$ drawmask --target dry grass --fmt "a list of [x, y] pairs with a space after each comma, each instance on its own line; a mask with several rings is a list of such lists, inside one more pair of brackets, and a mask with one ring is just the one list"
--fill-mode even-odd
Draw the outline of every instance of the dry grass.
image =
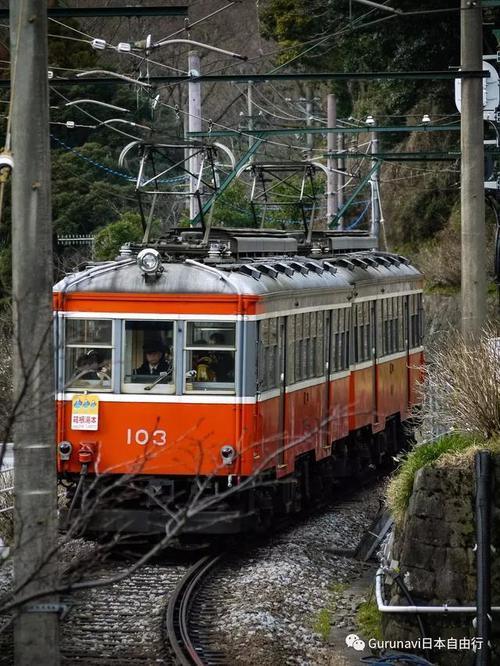
[[451, 467], [472, 468], [476, 451], [488, 449], [493, 453], [500, 454], [500, 346], [496, 347], [495, 339], [498, 335], [493, 327], [488, 327], [481, 339], [469, 342], [457, 333], [447, 345], [435, 351], [431, 362], [425, 370], [425, 380], [421, 388], [422, 407], [420, 414], [422, 436], [426, 440], [434, 436], [437, 427], [447, 430], [451, 433], [420, 445], [406, 456], [387, 488], [387, 501], [395, 518], [399, 523], [403, 520], [412, 493], [415, 476], [419, 469], [426, 466], [445, 468]]
[[441, 455], [436, 461], [434, 466], [438, 468], [448, 468], [453, 467], [462, 469], [473, 468], [474, 466], [475, 454], [480, 451], [489, 451], [495, 455], [500, 455], [500, 436], [483, 441], [479, 441], [461, 450], [453, 451], [449, 451]]
[[495, 348], [493, 339], [498, 335], [492, 326], [485, 330], [482, 338], [471, 343], [466, 341], [461, 335], [457, 334], [441, 349], [436, 351], [426, 371], [426, 377], [422, 387], [422, 429], [425, 436], [432, 432], [436, 422], [441, 428], [466, 433], [473, 433], [483, 438], [488, 439], [500, 435], [500, 345]]

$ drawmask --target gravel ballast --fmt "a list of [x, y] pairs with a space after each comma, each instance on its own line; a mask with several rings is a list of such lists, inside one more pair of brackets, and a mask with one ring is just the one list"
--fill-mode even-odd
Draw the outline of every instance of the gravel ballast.
[[[217, 607], [217, 617], [210, 633], [211, 646], [225, 653], [227, 665], [238, 664], [261, 666], [300, 665], [337, 666], [345, 663], [340, 656], [341, 647], [328, 642], [329, 625], [353, 631], [357, 603], [349, 593], [350, 584], [366, 572], [367, 566], [348, 555], [356, 546], [378, 510], [379, 488], [361, 491], [348, 499], [277, 534], [258, 547], [251, 547], [249, 554], [230, 559], [216, 571], [206, 590], [211, 606]], [[155, 563], [144, 567], [112, 585], [81, 590], [73, 594], [70, 613], [61, 622], [62, 664], [109, 665], [148, 665], [173, 663], [163, 647], [162, 622], [168, 596], [186, 570], [187, 564]], [[63, 557], [67, 565], [74, 557], [92, 553], [92, 545], [82, 540], [67, 546]], [[110, 561], [100, 565], [96, 577], [117, 576], [128, 564]], [[11, 664], [11, 642], [4, 633], [0, 638], [0, 664]], [[0, 571], [0, 589], [5, 589], [11, 579], [11, 562]]]

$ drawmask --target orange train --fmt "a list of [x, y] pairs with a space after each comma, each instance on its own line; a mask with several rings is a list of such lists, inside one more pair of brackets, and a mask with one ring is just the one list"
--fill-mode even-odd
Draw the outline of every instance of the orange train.
[[[116, 261], [94, 264], [61, 280], [54, 288], [58, 379], [57, 410], [58, 467], [72, 501], [72, 518], [86, 511], [87, 529], [149, 533], [163, 532], [170, 512], [181, 511], [195, 500], [197, 508], [183, 522], [183, 532], [230, 533], [253, 530], [270, 523], [274, 514], [296, 511], [332, 486], [339, 477], [357, 479], [365, 467], [381, 464], [405, 444], [422, 370], [422, 274], [401, 256], [370, 250], [371, 239], [365, 235], [314, 231], [306, 244], [301, 234], [272, 230], [213, 230], [208, 246], [198, 230], [177, 230], [149, 247], [125, 246]], [[100, 497], [94, 505], [88, 499]]]

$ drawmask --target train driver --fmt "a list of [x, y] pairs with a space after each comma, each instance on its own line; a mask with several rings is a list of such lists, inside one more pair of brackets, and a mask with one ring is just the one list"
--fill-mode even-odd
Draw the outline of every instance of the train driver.
[[143, 349], [145, 360], [142, 365], [135, 369], [134, 374], [139, 375], [159, 375], [163, 373], [167, 373], [171, 374], [172, 370], [172, 358], [170, 353], [165, 347], [161, 340], [152, 340], [144, 344]]

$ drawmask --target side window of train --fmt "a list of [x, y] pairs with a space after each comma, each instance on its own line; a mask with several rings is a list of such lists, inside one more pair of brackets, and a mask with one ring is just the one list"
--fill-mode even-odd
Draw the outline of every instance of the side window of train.
[[418, 320], [417, 305], [415, 295], [411, 294], [409, 297], [410, 328], [410, 347], [416, 347], [418, 343], [417, 342], [417, 330]]
[[382, 345], [382, 355], [388, 355], [397, 352], [404, 348], [404, 338], [402, 334], [403, 318], [403, 314], [402, 301], [401, 297], [389, 297], [382, 300], [381, 312], [382, 316], [382, 330], [383, 334]]
[[201, 392], [234, 393], [235, 371], [235, 340], [236, 324], [229, 322], [187, 322], [185, 346], [185, 363], [186, 373], [185, 392]]
[[257, 378], [257, 390], [261, 392], [267, 390], [267, 378], [268, 374], [267, 367], [267, 348], [269, 344], [269, 319], [264, 319], [258, 322], [258, 335], [257, 337], [258, 341]]
[[376, 347], [376, 351], [377, 357], [383, 356], [385, 352], [384, 342], [383, 315], [383, 305], [384, 301], [381, 299], [376, 301], [375, 308], [375, 327], [374, 334]]
[[351, 310], [346, 308], [332, 310], [332, 361], [333, 371], [336, 372], [343, 370], [349, 367], [349, 360], [350, 356], [349, 343], [350, 315]]
[[339, 370], [339, 348], [340, 344], [339, 337], [339, 320], [342, 310], [336, 309], [331, 310], [330, 339], [330, 367], [329, 372], [331, 373]]
[[423, 317], [422, 298], [422, 294], [410, 294], [409, 299], [410, 327], [410, 347], [414, 348], [420, 346], [423, 340]]
[[423, 297], [422, 293], [417, 295], [417, 306], [419, 318], [419, 322], [418, 339], [419, 345], [422, 345], [424, 341], [424, 332], [425, 318], [425, 314], [423, 306]]
[[295, 372], [294, 374], [296, 383], [304, 379], [303, 372], [303, 348], [304, 344], [303, 335], [303, 314], [294, 315], [295, 319]]
[[314, 375], [319, 378], [325, 374], [325, 356], [324, 333], [325, 328], [324, 324], [325, 316], [328, 314], [324, 312], [316, 312], [316, 331], [315, 342], [314, 365]]
[[278, 381], [279, 377], [278, 320], [277, 318], [272, 318], [259, 321], [258, 340], [258, 391], [265, 391], [275, 388], [279, 385]]
[[124, 338], [123, 377], [122, 390], [127, 393], [140, 393], [150, 390], [152, 394], [163, 393], [171, 394], [175, 392], [175, 381], [174, 368], [176, 359], [174, 357], [174, 321], [140, 321], [124, 321]]
[[398, 351], [404, 351], [406, 348], [406, 334], [405, 330], [406, 326], [405, 319], [405, 307], [404, 305], [405, 297], [401, 295], [398, 299], [398, 339], [399, 343], [398, 347]]
[[369, 300], [356, 305], [357, 317], [357, 347], [355, 347], [355, 362], [362, 362], [368, 360], [371, 355], [371, 337], [370, 314], [370, 304]]
[[65, 325], [65, 364], [64, 389], [69, 390], [80, 390], [85, 389], [93, 391], [109, 391], [112, 387], [113, 341], [113, 324], [111, 320], [98, 319], [66, 318]]
[[306, 312], [302, 314], [303, 328], [303, 346], [302, 350], [303, 355], [302, 362], [302, 379], [309, 379], [311, 376], [310, 372], [311, 370], [311, 312]]
[[356, 304], [352, 306], [351, 313], [352, 321], [351, 319], [352, 333], [352, 363], [354, 364], [358, 362], [359, 357], [359, 353], [358, 324], [358, 305]]

